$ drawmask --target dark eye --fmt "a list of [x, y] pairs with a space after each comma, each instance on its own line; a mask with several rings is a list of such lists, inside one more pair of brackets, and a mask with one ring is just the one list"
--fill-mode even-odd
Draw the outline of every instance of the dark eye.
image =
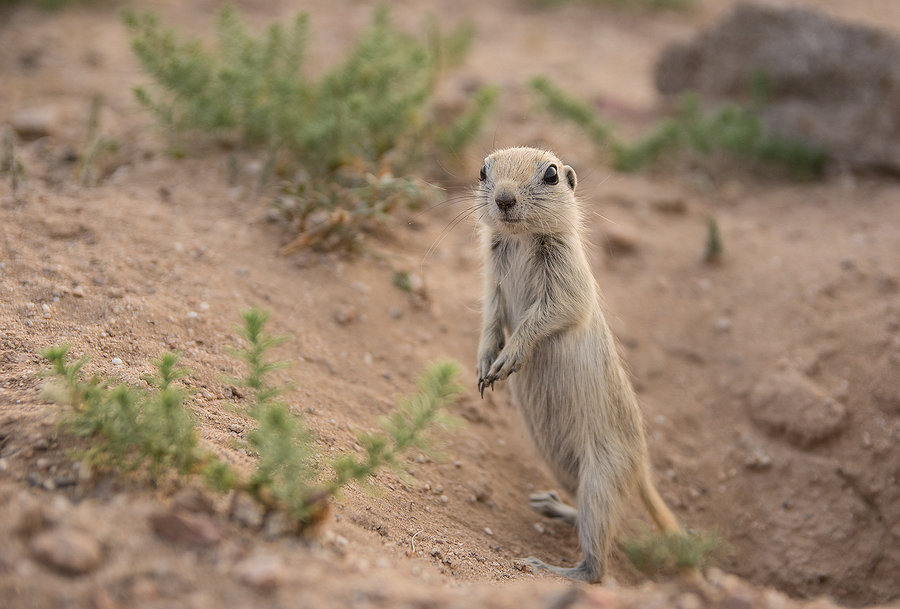
[[481, 181], [485, 181], [487, 177], [486, 165], [481, 168], [480, 173], [480, 179]]
[[555, 165], [550, 165], [545, 172], [543, 179], [544, 183], [554, 185], [559, 182], [559, 178], [557, 168]]

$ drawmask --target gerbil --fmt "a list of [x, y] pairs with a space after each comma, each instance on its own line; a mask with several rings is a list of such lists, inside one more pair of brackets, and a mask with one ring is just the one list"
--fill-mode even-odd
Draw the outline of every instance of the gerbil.
[[625, 495], [637, 483], [641, 497], [656, 525], [664, 532], [680, 532], [679, 523], [659, 495], [652, 482], [641, 415], [633, 388], [618, 357], [614, 340], [602, 313], [598, 288], [588, 263], [583, 245], [581, 213], [575, 197], [576, 173], [550, 152], [531, 148], [508, 148], [486, 157], [476, 194], [485, 264], [483, 324], [478, 353], [478, 381], [480, 391], [506, 378], [534, 442], [564, 488], [577, 498], [577, 509], [564, 505], [553, 491], [532, 495], [529, 502], [536, 511], [575, 524], [585, 559], [573, 568], [554, 567], [534, 558], [525, 559], [528, 565], [582, 581], [599, 582], [603, 576], [614, 525]]

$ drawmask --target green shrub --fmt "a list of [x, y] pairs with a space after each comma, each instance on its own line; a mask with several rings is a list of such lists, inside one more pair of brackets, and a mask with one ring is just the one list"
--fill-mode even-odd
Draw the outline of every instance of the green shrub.
[[540, 77], [532, 80], [531, 85], [546, 109], [556, 117], [574, 122], [588, 135], [597, 148], [609, 154], [611, 165], [617, 170], [627, 172], [635, 171], [686, 148], [704, 156], [722, 152], [755, 162], [784, 167], [792, 177], [808, 178], [820, 175], [827, 159], [823, 150], [809, 144], [776, 136], [766, 131], [756, 109], [730, 104], [707, 116], [701, 111], [699, 99], [695, 94], [688, 94], [683, 99], [681, 109], [675, 117], [663, 120], [644, 138], [632, 143], [624, 142], [616, 137], [611, 127], [601, 122], [590, 107], [560, 90], [545, 78]]
[[186, 393], [172, 384], [186, 373], [176, 367], [178, 355], [165, 353], [155, 362], [156, 374], [146, 376], [145, 380], [157, 391], [139, 390], [122, 385], [110, 386], [110, 381], [95, 376], [86, 382], [79, 380], [81, 369], [87, 361], [86, 356], [71, 364], [66, 363], [68, 345], [45, 350], [42, 354], [53, 366], [54, 381], [45, 386], [45, 395], [72, 408], [64, 420], [64, 426], [77, 436], [94, 438], [87, 455], [96, 463], [111, 464], [130, 471], [149, 461], [150, 475], [155, 478], [171, 468], [184, 475], [190, 472], [202, 461], [195, 432], [196, 423], [184, 404]]
[[233, 353], [247, 364], [247, 374], [236, 383], [251, 392], [248, 414], [256, 421], [256, 427], [247, 434], [248, 447], [258, 458], [256, 469], [248, 476], [242, 476], [220, 458], [199, 447], [194, 419], [185, 403], [187, 394], [174, 383], [186, 373], [177, 367], [178, 355], [165, 354], [155, 362], [157, 373], [144, 378], [152, 389], [132, 388], [95, 376], [86, 381], [80, 379], [86, 356], [67, 364], [68, 345], [45, 350], [42, 355], [52, 364], [51, 381], [45, 385], [45, 396], [69, 407], [63, 418], [63, 427], [77, 436], [90, 438], [92, 446], [85, 452], [92, 462], [115, 470], [132, 471], [145, 464], [154, 481], [174, 470], [181, 475], [202, 474], [211, 487], [219, 491], [245, 491], [270, 510], [284, 510], [300, 529], [314, 523], [327, 510], [328, 500], [352, 481], [365, 482], [383, 466], [398, 468], [410, 448], [428, 449], [428, 431], [437, 425], [452, 422], [443, 411], [461, 393], [456, 378], [459, 366], [452, 362], [440, 362], [428, 368], [419, 381], [419, 393], [403, 400], [396, 411], [380, 421], [381, 433], [359, 433], [359, 441], [365, 452], [363, 459], [349, 453], [328, 461], [317, 453], [313, 436], [301, 418], [279, 399], [282, 389], [269, 383], [268, 375], [285, 364], [269, 360], [268, 353], [284, 339], [267, 335], [264, 330], [269, 314], [254, 308], [241, 313], [244, 324], [239, 328], [246, 345]]
[[[232, 8], [226, 8], [219, 14], [216, 49], [208, 50], [196, 40], [181, 41], [171, 30], [164, 29], [155, 15], [126, 13], [125, 20], [132, 33], [132, 46], [142, 66], [157, 84], [151, 89], [140, 87], [135, 91], [139, 100], [172, 132], [203, 132], [244, 145], [260, 147], [268, 152], [264, 181], [276, 166], [299, 176], [284, 194], [302, 201], [298, 208], [278, 203], [283, 215], [302, 235], [294, 246], [341, 247], [353, 242], [345, 233], [353, 235], [384, 219], [388, 209], [378, 203], [384, 189], [404, 194], [418, 183], [392, 177], [418, 168], [434, 149], [454, 154], [466, 146], [478, 132], [496, 101], [497, 91], [488, 87], [476, 93], [468, 110], [445, 125], [436, 122], [431, 103], [437, 83], [448, 67], [462, 59], [472, 37], [472, 28], [465, 25], [445, 36], [432, 21], [422, 41], [392, 26], [387, 8], [377, 10], [372, 25], [360, 35], [347, 59], [315, 80], [303, 74], [302, 66], [310, 32], [309, 18], [302, 13], [286, 28], [277, 23], [258, 36], [249, 33]], [[308, 228], [310, 210], [324, 210], [323, 227]]]
[[724, 547], [718, 536], [713, 533], [702, 533], [662, 534], [649, 532], [623, 542], [622, 548], [628, 558], [639, 571], [648, 574], [666, 573], [671, 574], [690, 569], [701, 569], [712, 564], [724, 551]]

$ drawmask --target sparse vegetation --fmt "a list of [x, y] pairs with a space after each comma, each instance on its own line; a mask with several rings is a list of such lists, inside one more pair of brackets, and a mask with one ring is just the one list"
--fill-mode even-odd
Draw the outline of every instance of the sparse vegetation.
[[399, 202], [416, 203], [423, 194], [417, 181], [394, 177], [419, 167], [432, 149], [454, 154], [465, 147], [480, 129], [496, 99], [497, 90], [486, 87], [475, 94], [468, 110], [445, 125], [436, 123], [430, 102], [441, 75], [464, 56], [472, 35], [471, 27], [463, 26], [446, 35], [432, 22], [424, 42], [392, 26], [387, 9], [379, 8], [371, 26], [360, 36], [346, 60], [315, 80], [303, 74], [302, 66], [311, 29], [308, 16], [302, 13], [286, 28], [277, 23], [257, 37], [250, 33], [230, 7], [219, 13], [216, 51], [208, 51], [197, 40], [181, 41], [152, 14], [126, 14], [125, 21], [133, 33], [132, 46], [145, 71], [156, 81], [156, 87], [136, 89], [137, 98], [172, 133], [208, 133], [220, 139], [265, 150], [268, 158], [261, 180], [266, 181], [272, 173], [295, 176], [275, 205], [300, 234], [287, 251], [305, 247], [330, 248], [354, 246], [358, 234], [385, 220]]
[[720, 261], [724, 249], [717, 221], [714, 218], [710, 217], [707, 224], [707, 237], [703, 259], [708, 264], [714, 264]]
[[252, 392], [248, 412], [258, 426], [247, 435], [248, 448], [259, 458], [256, 469], [246, 478], [198, 444], [195, 421], [186, 404], [187, 393], [174, 384], [187, 373], [177, 367], [178, 355], [165, 354], [155, 362], [156, 374], [144, 378], [152, 389], [134, 388], [95, 376], [86, 381], [81, 379], [86, 356], [67, 364], [68, 346], [55, 347], [42, 352], [53, 368], [47, 374], [53, 378], [45, 387], [45, 396], [70, 408], [64, 416], [63, 427], [78, 436], [91, 438], [92, 447], [85, 452], [93, 464], [130, 472], [147, 463], [149, 476], [156, 480], [173, 471], [183, 476], [202, 473], [212, 487], [220, 491], [244, 490], [269, 509], [284, 509], [300, 528], [314, 523], [326, 509], [330, 498], [349, 482], [365, 482], [383, 466], [398, 468], [410, 448], [426, 449], [429, 428], [452, 421], [442, 411], [461, 391], [455, 380], [459, 367], [453, 362], [440, 362], [428, 368], [419, 381], [420, 392], [401, 401], [397, 411], [381, 420], [379, 433], [359, 433], [359, 441], [365, 456], [346, 454], [327, 462], [316, 452], [314, 438], [302, 419], [278, 398], [283, 390], [269, 383], [267, 376], [284, 364], [268, 360], [268, 352], [284, 338], [268, 336], [263, 330], [269, 315], [255, 308], [242, 313], [241, 333], [246, 345], [234, 354], [247, 363], [247, 375], [237, 383]]
[[85, 150], [80, 161], [78, 169], [78, 179], [82, 186], [87, 186], [97, 181], [96, 170], [97, 163], [104, 155], [118, 150], [118, 143], [101, 132], [101, 115], [103, 103], [103, 95], [97, 94], [92, 97], [86, 128], [86, 135]]
[[616, 170], [628, 172], [635, 171], [686, 148], [702, 156], [723, 152], [749, 161], [783, 167], [792, 177], [808, 178], [820, 175], [825, 165], [826, 155], [821, 149], [803, 142], [783, 138], [767, 133], [754, 103], [750, 108], [729, 103], [708, 116], [702, 111], [699, 98], [692, 93], [683, 98], [681, 109], [675, 117], [661, 121], [645, 138], [629, 144], [616, 137], [612, 126], [602, 122], [588, 105], [568, 95], [545, 78], [539, 77], [532, 80], [531, 86], [547, 110], [559, 118], [574, 122], [588, 135], [598, 149], [609, 155], [611, 164]]
[[0, 151], [0, 172], [4, 172], [9, 174], [10, 186], [10, 190], [13, 196], [17, 195], [22, 182], [24, 171], [23, 165], [16, 152], [16, 136], [11, 127], [3, 127], [1, 132], [2, 134], [2, 141]]
[[622, 548], [628, 558], [639, 571], [648, 574], [672, 574], [691, 569], [701, 569], [708, 566], [724, 553], [724, 545], [716, 534], [708, 532], [692, 532], [681, 534], [663, 534], [648, 532], [622, 542]]

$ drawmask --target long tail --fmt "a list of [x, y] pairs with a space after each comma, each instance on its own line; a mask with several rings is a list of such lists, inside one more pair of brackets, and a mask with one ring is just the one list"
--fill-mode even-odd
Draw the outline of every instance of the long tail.
[[644, 463], [643, 470], [639, 480], [639, 494], [646, 508], [660, 531], [667, 533], [683, 533], [682, 529], [675, 516], [659, 494], [652, 480], [649, 464]]

